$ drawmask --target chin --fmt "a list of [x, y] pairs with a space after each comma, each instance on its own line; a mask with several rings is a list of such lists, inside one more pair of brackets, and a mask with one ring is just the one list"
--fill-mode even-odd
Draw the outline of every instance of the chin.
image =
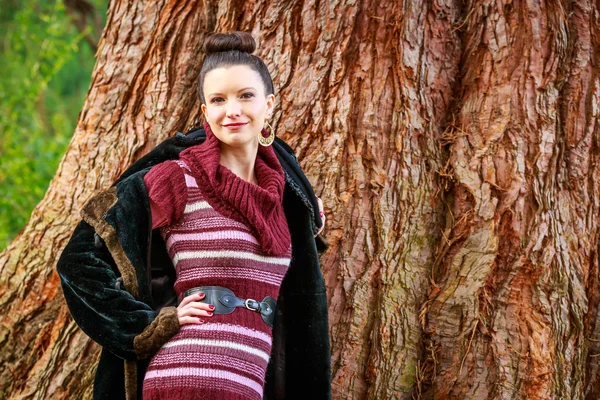
[[221, 141], [222, 142], [227, 145], [233, 147], [240, 147], [253, 146], [255, 141], [258, 145], [258, 141], [254, 136], [250, 137], [243, 137], [235, 135], [238, 137], [228, 137], [227, 140]]

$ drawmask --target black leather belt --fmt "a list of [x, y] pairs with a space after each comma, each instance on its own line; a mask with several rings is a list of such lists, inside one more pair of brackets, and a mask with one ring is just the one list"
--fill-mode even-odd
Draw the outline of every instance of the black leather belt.
[[213, 311], [214, 314], [231, 314], [237, 307], [260, 313], [263, 320], [272, 329], [276, 305], [276, 300], [269, 296], [265, 297], [261, 302], [253, 299], [242, 299], [237, 297], [231, 290], [224, 287], [216, 286], [204, 286], [190, 289], [184, 292], [183, 297], [184, 298], [199, 292], [203, 292], [205, 296], [198, 301], [212, 305], [216, 308]]

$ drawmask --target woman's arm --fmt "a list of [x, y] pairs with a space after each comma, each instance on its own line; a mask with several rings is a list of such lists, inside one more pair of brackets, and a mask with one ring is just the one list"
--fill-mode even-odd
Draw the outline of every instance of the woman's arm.
[[124, 359], [132, 360], [150, 357], [171, 337], [180, 330], [176, 307], [166, 307], [157, 312], [147, 304], [137, 299], [124, 289], [119, 272], [109, 251], [90, 225], [82, 220], [75, 230], [71, 239], [65, 248], [58, 262], [57, 270], [60, 277], [65, 298], [75, 321], [86, 334], [106, 349]]

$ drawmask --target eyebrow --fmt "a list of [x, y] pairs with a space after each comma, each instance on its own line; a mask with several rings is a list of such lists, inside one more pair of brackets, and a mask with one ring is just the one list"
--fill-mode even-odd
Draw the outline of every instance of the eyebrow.
[[[238, 93], [246, 90], [252, 90], [257, 91], [257, 89], [253, 87], [245, 87], [247, 88], [243, 88], [239, 90], [238, 89]], [[223, 95], [223, 94], [219, 92], [214, 92], [216, 93], [211, 93], [206, 96], [208, 97], [218, 95]]]

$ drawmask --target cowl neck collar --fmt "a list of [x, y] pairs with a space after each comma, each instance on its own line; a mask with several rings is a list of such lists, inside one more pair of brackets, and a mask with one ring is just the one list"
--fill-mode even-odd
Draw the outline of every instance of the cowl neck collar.
[[285, 180], [283, 170], [271, 146], [267, 147], [259, 146], [255, 166], [257, 184], [250, 183], [242, 179], [220, 163], [220, 142], [211, 129], [209, 124], [205, 123], [206, 140], [202, 144], [188, 148], [181, 153], [180, 157], [190, 168], [208, 202], [212, 207], [225, 216], [245, 224], [254, 231], [263, 250], [270, 255], [282, 256], [288, 254], [291, 242], [290, 235], [282, 204]]

